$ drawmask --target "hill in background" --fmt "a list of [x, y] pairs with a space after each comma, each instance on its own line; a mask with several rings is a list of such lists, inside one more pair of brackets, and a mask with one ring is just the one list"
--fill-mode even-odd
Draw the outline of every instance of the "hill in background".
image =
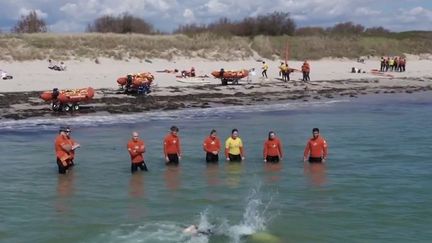
[[288, 53], [289, 59], [301, 60], [306, 59], [318, 59], [326, 57], [339, 57], [356, 58], [362, 56], [399, 56], [405, 53], [413, 54], [432, 53], [432, 32], [413, 31], [411, 32], [390, 33], [385, 36], [375, 36], [333, 35], [329, 34], [305, 36], [266, 36], [260, 35], [253, 37], [245, 37], [215, 34], [207, 32], [190, 35], [179, 34], [167, 35], [124, 34], [102, 33], [62, 34], [48, 33], [26, 34], [0, 34], [0, 59], [7, 61], [42, 60], [49, 59], [63, 60], [105, 57], [120, 60], [125, 60], [133, 58], [142, 59], [156, 58], [169, 59], [180, 57], [192, 58], [197, 57], [213, 60], [239, 60], [253, 57], [255, 53], [261, 57], [273, 59], [285, 59], [285, 49], [288, 43]]

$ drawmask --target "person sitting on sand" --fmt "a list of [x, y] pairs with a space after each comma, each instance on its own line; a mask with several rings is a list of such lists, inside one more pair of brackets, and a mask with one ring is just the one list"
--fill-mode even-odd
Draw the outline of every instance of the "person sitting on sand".
[[60, 71], [65, 71], [66, 70], [66, 66], [64, 62], [60, 62], [59, 69], [60, 67]]
[[54, 69], [56, 66], [52, 60], [50, 58], [48, 61], [48, 68], [54, 70]]
[[67, 68], [66, 67], [62, 61], [60, 65], [54, 62], [53, 60], [49, 59], [48, 62], [49, 62], [48, 67], [49, 69], [57, 71], [63, 71]]
[[194, 67], [193, 67], [189, 70], [191, 71], [184, 70], [181, 72], [181, 76], [184, 78], [191, 77], [195, 77], [196, 75]]

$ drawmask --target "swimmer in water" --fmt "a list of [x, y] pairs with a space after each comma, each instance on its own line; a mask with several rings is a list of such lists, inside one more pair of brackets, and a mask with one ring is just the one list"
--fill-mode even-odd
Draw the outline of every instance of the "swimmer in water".
[[194, 224], [191, 225], [187, 227], [183, 230], [183, 233], [188, 234], [193, 236], [200, 235], [210, 235], [214, 233], [209, 229], [205, 230], [200, 230], [198, 226]]

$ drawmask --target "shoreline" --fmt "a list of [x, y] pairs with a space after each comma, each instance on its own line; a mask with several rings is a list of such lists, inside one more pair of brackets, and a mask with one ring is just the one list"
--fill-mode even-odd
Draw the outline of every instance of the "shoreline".
[[[292, 101], [298, 101], [305, 102], [336, 99], [342, 97], [354, 98], [365, 95], [397, 94], [404, 93], [408, 94], [425, 91], [432, 91], [432, 77], [423, 77], [421, 78], [401, 78], [397, 79], [371, 78], [340, 80], [325, 80], [305, 82], [297, 81], [282, 82], [275, 80], [263, 82], [243, 83], [239, 85], [224, 86], [211, 84], [188, 86], [180, 86], [154, 87], [152, 93], [148, 96], [135, 96], [120, 94], [118, 90], [112, 89], [97, 89], [95, 98], [87, 104], [81, 104], [83, 108], [75, 113], [84, 114], [131, 114], [149, 111], [163, 111], [240, 105], [244, 106], [262, 104], [274, 104]], [[65, 118], [74, 113], [60, 113], [50, 110], [50, 105], [39, 98], [41, 92], [37, 91], [29, 92], [6, 92], [0, 93], [0, 120], [19, 120], [42, 117]]]

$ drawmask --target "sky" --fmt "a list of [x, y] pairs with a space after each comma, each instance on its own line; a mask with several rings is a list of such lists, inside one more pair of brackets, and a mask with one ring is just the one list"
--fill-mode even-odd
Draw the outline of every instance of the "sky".
[[254, 17], [258, 15], [263, 15], [277, 11], [290, 13], [298, 27], [311, 26], [318, 26], [325, 27], [332, 26], [338, 23], [350, 21], [368, 27], [381, 26], [392, 31], [423, 30], [432, 30], [432, 0], [74, 0], [0, 0], [0, 31], [9, 32], [19, 19], [21, 15], [26, 15], [33, 9], [47, 22], [49, 32], [70, 33], [83, 32], [88, 24], [93, 22], [98, 17], [109, 14], [116, 16], [126, 12], [134, 16], [142, 18], [151, 23], [155, 28], [164, 32], [171, 32], [180, 25], [196, 23], [201, 24], [207, 24], [215, 21], [222, 17], [226, 17], [232, 20], [240, 20], [246, 17]]

